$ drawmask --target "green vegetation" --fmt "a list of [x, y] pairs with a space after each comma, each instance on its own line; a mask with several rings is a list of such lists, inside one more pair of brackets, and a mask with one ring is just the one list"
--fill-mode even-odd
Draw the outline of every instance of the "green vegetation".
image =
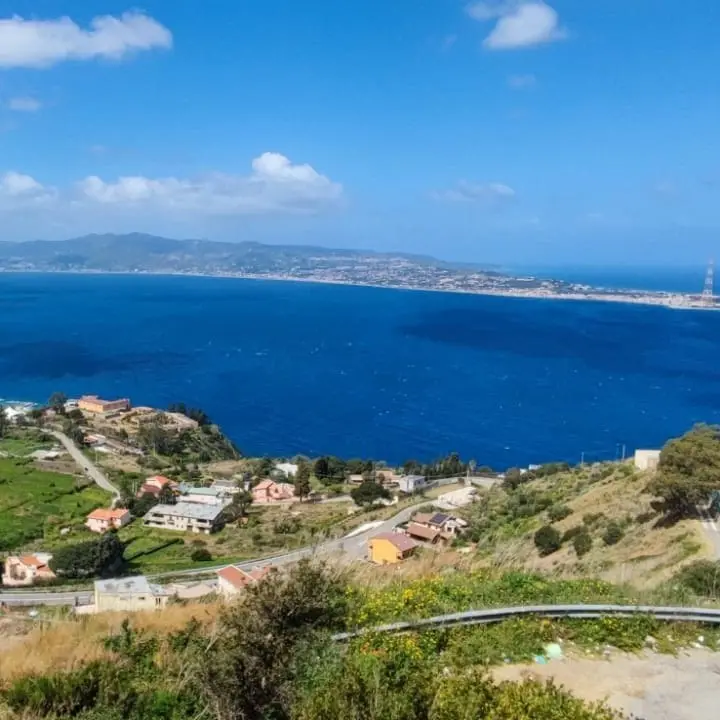
[[558, 530], [551, 526], [545, 525], [536, 531], [534, 537], [534, 541], [540, 555], [543, 556], [549, 555], [559, 550], [562, 545], [562, 537]]
[[581, 558], [589, 552], [592, 548], [592, 538], [588, 532], [585, 530], [573, 535], [572, 541], [577, 557]]
[[119, 571], [123, 564], [124, 545], [114, 532], [109, 532], [99, 538], [63, 547], [55, 552], [50, 562], [51, 569], [60, 577], [70, 579], [80, 579], [105, 576], [111, 573]]
[[697, 595], [715, 599], [720, 599], [720, 562], [714, 561], [699, 561], [685, 567], [675, 576], [675, 581], [679, 583]]
[[353, 500], [358, 506], [371, 506], [380, 500], [391, 498], [391, 493], [385, 488], [377, 482], [370, 480], [362, 483], [350, 493]]
[[621, 526], [618, 522], [613, 521], [608, 524], [602, 537], [604, 543], [608, 546], [615, 545], [623, 538], [624, 534], [623, 528]]
[[58, 541], [60, 528], [82, 525], [90, 511], [108, 502], [109, 496], [94, 485], [88, 485], [85, 479], [79, 480], [69, 475], [38, 470], [30, 459], [0, 458], [0, 551], [17, 549], [35, 540], [42, 539], [52, 542]]
[[714, 426], [698, 425], [683, 436], [669, 441], [662, 450], [657, 474], [648, 486], [649, 491], [660, 499], [664, 513], [674, 520], [687, 516], [694, 517], [697, 512], [697, 505], [707, 503], [713, 491], [720, 490], [720, 428]]

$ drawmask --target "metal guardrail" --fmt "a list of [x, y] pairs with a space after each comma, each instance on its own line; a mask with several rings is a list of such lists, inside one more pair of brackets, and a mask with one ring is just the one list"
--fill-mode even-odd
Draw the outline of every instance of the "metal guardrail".
[[334, 640], [342, 642], [368, 634], [384, 633], [389, 634], [449, 627], [495, 623], [513, 618], [532, 616], [561, 619], [596, 619], [609, 616], [620, 617], [630, 617], [640, 615], [650, 615], [660, 620], [720, 625], [720, 609], [672, 607], [611, 605], [537, 605], [466, 611], [438, 616], [420, 620], [399, 622], [333, 635]]

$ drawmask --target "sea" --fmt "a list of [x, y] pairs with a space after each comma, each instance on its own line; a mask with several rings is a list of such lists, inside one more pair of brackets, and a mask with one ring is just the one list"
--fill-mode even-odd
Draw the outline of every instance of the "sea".
[[[551, 461], [587, 462], [617, 459], [639, 448], [655, 448], [699, 422], [720, 422], [720, 313], [614, 303], [509, 298], [306, 283], [180, 276], [32, 274], [0, 274], [0, 397], [43, 403], [56, 390], [75, 397], [85, 394], [130, 398], [134, 404], [161, 407], [179, 401], [205, 410], [247, 455], [368, 457], [398, 464], [410, 458], [425, 461], [453, 452], [498, 469]], [[547, 275], [605, 286], [700, 291], [703, 270], [648, 273], [554, 268]]]

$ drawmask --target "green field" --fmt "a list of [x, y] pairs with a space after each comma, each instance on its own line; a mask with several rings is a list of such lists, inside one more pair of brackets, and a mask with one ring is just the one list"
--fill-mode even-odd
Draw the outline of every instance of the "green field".
[[84, 487], [73, 476], [38, 470], [27, 460], [0, 458], [0, 551], [17, 550], [37, 540], [57, 542], [61, 528], [82, 525], [87, 513], [109, 501], [109, 495], [95, 486]]
[[36, 433], [32, 434], [28, 433], [23, 434], [17, 433], [17, 436], [7, 437], [0, 439], [0, 453], [4, 453], [11, 456], [24, 457], [35, 451], [42, 449], [50, 449], [53, 445], [52, 439], [43, 439]]

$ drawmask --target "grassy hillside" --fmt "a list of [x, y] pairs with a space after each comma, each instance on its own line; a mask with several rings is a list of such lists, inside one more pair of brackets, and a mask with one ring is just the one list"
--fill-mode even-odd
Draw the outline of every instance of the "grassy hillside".
[[[593, 467], [579, 467], [521, 484], [512, 491], [499, 487], [479, 494], [477, 502], [462, 512], [471, 523], [469, 536], [477, 543], [477, 553], [486, 564], [543, 571], [562, 576], [588, 576], [633, 583], [643, 587], [658, 585], [687, 563], [710, 556], [711, 551], [699, 522], [690, 518], [670, 525], [653, 507], [653, 498], [646, 490], [650, 475], [634, 471], [630, 463], [609, 463]], [[534, 543], [534, 533], [546, 524], [555, 527], [562, 538], [562, 547], [555, 552], [542, 557]], [[573, 545], [573, 536], [582, 532], [591, 538], [590, 550], [580, 557]]]

